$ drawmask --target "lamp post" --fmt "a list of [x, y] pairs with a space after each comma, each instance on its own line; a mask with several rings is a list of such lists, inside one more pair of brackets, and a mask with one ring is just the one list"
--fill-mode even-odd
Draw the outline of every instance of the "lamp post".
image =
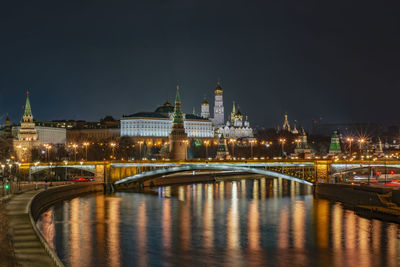
[[360, 150], [360, 157], [362, 153], [362, 148], [363, 142], [364, 144], [366, 140], [363, 138], [361, 138], [357, 141], [359, 141], [360, 147], [359, 146]]
[[349, 154], [351, 155], [352, 146], [352, 142], [355, 140], [352, 138], [347, 138], [346, 141], [349, 142]]
[[280, 144], [281, 142], [282, 155], [282, 159], [284, 156], [284, 145], [286, 141], [286, 139], [282, 138], [280, 139], [279, 140]]
[[67, 180], [67, 171], [68, 161], [64, 161], [65, 165], [66, 165], [65, 170], [65, 180]]
[[78, 145], [77, 144], [73, 144], [72, 146], [74, 150], [74, 160], [76, 163], [77, 149]]
[[111, 143], [110, 145], [112, 148], [112, 160], [116, 159], [115, 158], [115, 154], [114, 156], [115, 152], [116, 143]]
[[208, 146], [210, 145], [210, 141], [208, 140], [206, 140], [202, 143], [204, 143], [206, 150], [206, 157], [205, 157], [207, 161], [208, 157]]
[[83, 145], [85, 148], [85, 161], [89, 160], [88, 159], [88, 149], [89, 143], [88, 142], [84, 142]]
[[236, 140], [234, 138], [230, 138], [229, 141], [230, 144], [231, 142], [232, 152], [232, 157], [235, 158], [235, 152], [234, 152]]
[[139, 147], [139, 160], [143, 159], [142, 158], [142, 151], [141, 153], [142, 149], [142, 144], [145, 143], [141, 140], [138, 141]]
[[251, 154], [251, 158], [253, 158], [253, 146], [255, 142], [256, 144], [256, 140], [253, 139], [248, 142], [250, 142]]
[[385, 186], [387, 183], [387, 163], [388, 155], [385, 155]]

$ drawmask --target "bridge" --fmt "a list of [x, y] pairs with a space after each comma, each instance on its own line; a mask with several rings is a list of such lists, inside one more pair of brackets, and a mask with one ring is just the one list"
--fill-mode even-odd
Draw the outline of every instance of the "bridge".
[[192, 171], [218, 170], [223, 171], [229, 170], [233, 171], [260, 174], [289, 180], [310, 185], [317, 183], [330, 183], [330, 177], [349, 171], [362, 169], [383, 167], [387, 168], [400, 169], [400, 161], [390, 160], [377, 160], [373, 161], [361, 160], [269, 160], [227, 160], [223, 161], [217, 160], [209, 161], [195, 160], [181, 161], [175, 162], [167, 160], [147, 160], [143, 161], [108, 161], [86, 162], [68, 162], [42, 163], [27, 163], [21, 164], [19, 172], [31, 180], [33, 175], [37, 175], [46, 170], [61, 168], [72, 170], [80, 170], [92, 173], [96, 181], [119, 185], [129, 183], [141, 183], [162, 175], [167, 175], [179, 172]]

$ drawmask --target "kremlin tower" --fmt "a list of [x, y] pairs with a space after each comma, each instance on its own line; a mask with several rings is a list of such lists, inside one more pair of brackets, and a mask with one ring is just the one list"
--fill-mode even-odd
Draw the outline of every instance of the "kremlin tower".
[[181, 102], [179, 92], [179, 84], [177, 88], [174, 111], [173, 113], [172, 128], [169, 138], [170, 148], [170, 152], [169, 156], [171, 160], [186, 160], [187, 156], [187, 151], [188, 137], [185, 131], [184, 126], [184, 120], [183, 115], [181, 109]]
[[341, 148], [339, 138], [337, 134], [337, 130], [336, 132], [335, 130], [331, 138], [331, 141], [329, 149], [329, 155], [336, 155], [341, 153]]
[[24, 112], [19, 130], [18, 129], [17, 139], [13, 141], [14, 150], [16, 153], [18, 160], [25, 161], [29, 161], [31, 157], [31, 150], [40, 146], [40, 142], [38, 139], [38, 135], [33, 118], [29, 97], [29, 92], [27, 92], [27, 96], [26, 101]]
[[204, 100], [201, 106], [201, 117], [205, 118], [206, 119], [210, 118], [210, 115], [209, 104], [206, 99], [205, 97]]
[[216, 128], [224, 126], [225, 122], [224, 119], [224, 115], [223, 96], [223, 91], [219, 81], [218, 79], [217, 85], [215, 89], [215, 94], [214, 113], [214, 117], [213, 121], [214, 125]]

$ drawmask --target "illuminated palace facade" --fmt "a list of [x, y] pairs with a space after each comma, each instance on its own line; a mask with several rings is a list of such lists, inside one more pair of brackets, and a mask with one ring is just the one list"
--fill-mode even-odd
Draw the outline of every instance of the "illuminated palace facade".
[[[171, 132], [174, 106], [167, 101], [165, 104], [159, 107], [153, 112], [141, 112], [126, 116], [121, 117], [121, 136], [138, 137], [163, 137], [167, 138]], [[189, 138], [211, 138], [214, 136], [212, 122], [208, 119], [192, 114], [183, 114], [185, 131]]]

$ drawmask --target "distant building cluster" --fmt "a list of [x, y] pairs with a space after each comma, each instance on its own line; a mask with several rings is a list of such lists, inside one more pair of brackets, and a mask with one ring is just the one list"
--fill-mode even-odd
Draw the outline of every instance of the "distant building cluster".
[[[87, 148], [90, 144], [99, 143], [101, 147], [104, 142], [119, 140], [126, 138], [133, 142], [131, 148], [139, 145], [139, 158], [144, 154], [153, 154], [152, 147], [159, 147], [158, 155], [163, 157], [169, 153], [171, 159], [181, 160], [188, 158], [187, 149], [188, 145], [205, 148], [205, 154], [208, 159], [208, 146], [212, 145], [217, 146], [217, 159], [229, 159], [235, 157], [235, 146], [242, 147], [251, 147], [251, 155], [253, 155], [253, 148], [260, 136], [258, 132], [256, 137], [248, 119], [241, 111], [239, 105], [233, 100], [232, 109], [226, 119], [221, 82], [219, 80], [214, 90], [214, 104], [212, 113], [208, 102], [205, 98], [201, 104], [200, 114], [193, 113], [184, 113], [181, 108], [181, 101], [178, 86], [174, 105], [167, 101], [153, 111], [142, 111], [127, 115], [123, 115], [118, 121], [109, 115], [97, 122], [90, 122], [79, 120], [68, 120], [40, 121], [34, 120], [30, 100], [29, 93], [27, 93], [23, 116], [19, 124], [12, 124], [8, 116], [0, 130], [0, 137], [11, 139], [13, 153], [18, 161], [29, 161], [31, 157], [31, 151], [36, 150], [43, 154], [48, 153], [50, 149], [60, 147], [77, 149], [72, 145], [78, 143], [85, 146], [87, 155]], [[315, 144], [314, 138], [310, 144], [304, 127], [290, 122], [288, 116], [285, 112], [282, 124], [272, 130], [276, 136], [274, 141], [260, 140], [259, 144], [263, 144], [267, 148], [274, 142], [280, 146], [279, 152], [282, 157], [304, 158], [309, 159], [320, 156], [336, 158], [342, 156], [348, 157], [361, 156], [369, 158], [384, 156], [385, 152], [396, 151], [400, 149], [400, 133], [398, 125], [390, 127], [384, 134], [382, 125], [372, 123], [336, 124], [323, 124], [319, 121], [314, 121], [312, 131], [313, 136], [330, 136], [330, 143], [324, 144], [323, 138], [318, 140], [319, 144]], [[146, 146], [145, 150], [142, 154], [142, 145]], [[290, 145], [289, 153], [285, 148]], [[369, 137], [362, 132], [369, 132]], [[130, 146], [127, 142], [126, 150]], [[103, 146], [100, 151], [105, 151]]]

